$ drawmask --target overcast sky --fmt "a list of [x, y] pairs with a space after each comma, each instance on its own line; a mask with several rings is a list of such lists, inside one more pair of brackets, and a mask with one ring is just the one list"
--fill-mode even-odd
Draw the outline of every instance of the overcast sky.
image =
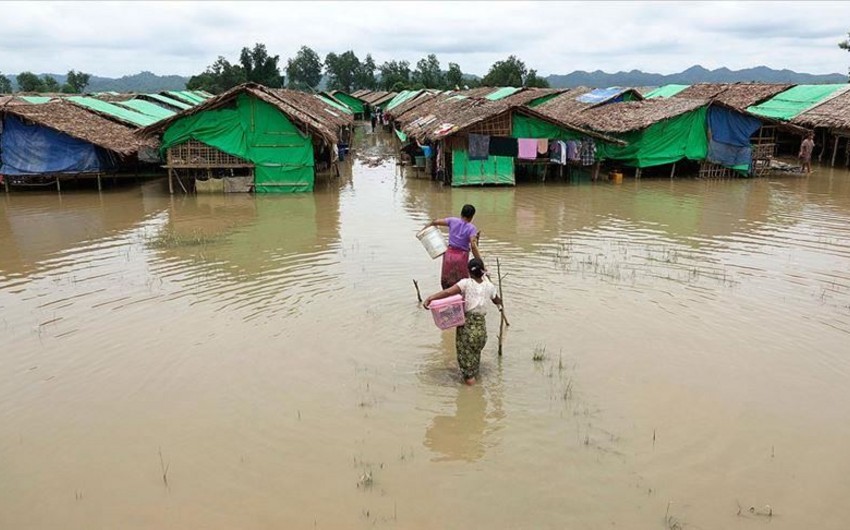
[[73, 68], [101, 76], [117, 77], [147, 70], [160, 74], [192, 75], [201, 71], [221, 54], [235, 63], [242, 47], [261, 41], [285, 63], [303, 45], [309, 45], [321, 55], [353, 49], [360, 59], [370, 52], [377, 63], [393, 59], [405, 59], [413, 64], [428, 53], [436, 53], [444, 70], [449, 62], [457, 62], [464, 72], [483, 75], [492, 63], [513, 54], [543, 75], [581, 70], [610, 72], [635, 69], [669, 75], [696, 64], [712, 69], [725, 66], [735, 70], [762, 65], [810, 73], [847, 73], [850, 54], [836, 46], [850, 32], [850, 2], [542, 2], [260, 2], [0, 2], [0, 72], [17, 74], [21, 71], [64, 73]]

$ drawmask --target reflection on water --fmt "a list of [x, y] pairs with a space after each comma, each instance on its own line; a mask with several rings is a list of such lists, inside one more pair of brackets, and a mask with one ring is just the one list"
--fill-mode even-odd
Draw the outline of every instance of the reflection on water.
[[[0, 528], [464, 527], [602, 528], [659, 528], [669, 514], [687, 527], [720, 528], [764, 522], [776, 528], [844, 528], [850, 515], [846, 505], [850, 404], [850, 173], [820, 167], [811, 177], [724, 181], [648, 180], [606, 184], [527, 183], [513, 188], [449, 188], [421, 178], [405, 178], [395, 159], [392, 135], [359, 130], [354, 151], [337, 176], [321, 178], [314, 194], [282, 197], [205, 195], [169, 197], [162, 182], [100, 194], [12, 193], [0, 203]], [[439, 260], [430, 260], [414, 235], [429, 219], [458, 214], [463, 203], [475, 204], [485, 260], [501, 259], [509, 327], [503, 357], [497, 357], [498, 314], [491, 312], [479, 386], [468, 388], [459, 383], [452, 331], [440, 332], [416, 301], [413, 278], [426, 294], [439, 290]], [[775, 515], [769, 519], [756, 514], [767, 503]]]

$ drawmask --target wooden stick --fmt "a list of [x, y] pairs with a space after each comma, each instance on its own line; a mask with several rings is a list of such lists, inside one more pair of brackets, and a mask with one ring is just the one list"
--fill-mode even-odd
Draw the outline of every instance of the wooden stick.
[[414, 279], [413, 278], [413, 283], [416, 289], [417, 296], [419, 304], [423, 302], [423, 299], [421, 297], [420, 288], [419, 290], [418, 282]]
[[510, 325], [504, 312], [504, 301], [502, 289], [502, 276], [500, 270], [500, 265], [499, 258], [496, 258], [497, 264], [497, 271], [499, 287], [499, 298], [501, 299], [502, 303], [501, 317], [506, 326], [510, 326]]

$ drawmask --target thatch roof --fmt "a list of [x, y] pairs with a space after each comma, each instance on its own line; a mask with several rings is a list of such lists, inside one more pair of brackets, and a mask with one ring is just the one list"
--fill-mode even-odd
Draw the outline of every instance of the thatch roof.
[[526, 105], [534, 100], [542, 97], [564, 93], [568, 91], [568, 89], [524, 88], [519, 91], [500, 100], [512, 105]]
[[801, 126], [813, 128], [817, 127], [841, 130], [845, 132], [850, 131], [850, 91], [846, 91], [800, 114], [793, 119], [791, 123]]
[[133, 129], [129, 127], [104, 118], [99, 115], [65, 101], [58, 101], [41, 104], [13, 105], [3, 107], [2, 112], [22, 118], [29, 122], [43, 126], [90, 143], [124, 156], [135, 154], [142, 147], [154, 147], [156, 142], [133, 135]]
[[341, 112], [308, 93], [284, 89], [271, 89], [255, 83], [246, 83], [233, 88], [196, 106], [185, 110], [171, 117], [139, 130], [137, 134], [147, 136], [161, 133], [177, 120], [203, 111], [217, 109], [228, 104], [240, 94], [244, 93], [249, 94], [275, 107], [297, 124], [330, 145], [339, 143], [339, 126], [353, 124], [352, 116]]
[[[367, 89], [359, 89], [359, 90], [352, 92], [350, 95], [357, 98], [360, 98], [374, 91]], [[334, 91], [330, 93], [334, 94], [341, 91]]]
[[584, 87], [576, 87], [566, 91], [561, 94], [537, 107], [535, 110], [554, 119], [570, 122], [575, 115], [592, 106], [590, 104], [579, 101], [576, 98], [592, 91], [592, 88]]
[[12, 105], [24, 105], [29, 104], [25, 101], [13, 95], [0, 95], [0, 107]]
[[396, 92], [386, 92], [384, 95], [371, 101], [370, 105], [375, 106], [383, 106], [393, 99], [394, 99], [397, 94]]
[[399, 104], [395, 107], [387, 111], [387, 113], [396, 119], [427, 101], [433, 98], [441, 96], [422, 91], [421, 93], [410, 99]]
[[433, 95], [416, 107], [397, 117], [397, 122], [408, 136], [419, 141], [433, 141], [462, 132], [486, 120], [497, 117], [507, 112], [514, 112], [533, 117], [560, 127], [578, 132], [598, 139], [615, 143], [623, 143], [618, 140], [574, 125], [556, 120], [520, 105], [511, 104], [503, 100], [494, 101], [475, 97], [460, 97], [448, 94]]
[[[619, 134], [643, 129], [661, 121], [672, 118], [709, 104], [708, 99], [659, 98], [649, 100], [614, 103], [585, 110], [572, 116], [575, 124], [595, 130], [612, 134]], [[544, 108], [545, 104], [537, 109]]]
[[[367, 94], [357, 97], [370, 105], [376, 105], [378, 101], [382, 101], [392, 92], [382, 91], [374, 91]], [[394, 93], [390, 98], [394, 97]]]
[[722, 103], [738, 109], [743, 109], [760, 103], [793, 86], [789, 84], [741, 83], [727, 84], [722, 84], [703, 83], [692, 85], [672, 97], [674, 98], [697, 99], [708, 99]]

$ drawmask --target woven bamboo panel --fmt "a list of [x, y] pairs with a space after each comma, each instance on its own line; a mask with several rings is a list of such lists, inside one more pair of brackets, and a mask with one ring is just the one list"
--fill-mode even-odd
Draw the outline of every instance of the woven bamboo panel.
[[706, 161], [703, 161], [700, 166], [699, 174], [699, 178], [706, 179], [721, 179], [732, 178], [737, 175], [732, 169]]
[[190, 140], [167, 150], [167, 167], [174, 168], [231, 168], [254, 167], [252, 163], [242, 158], [226, 153], [206, 144], [194, 140]]
[[503, 113], [473, 125], [463, 131], [467, 133], [483, 134], [493, 136], [499, 136], [506, 137], [511, 135], [511, 112], [503, 112]]

